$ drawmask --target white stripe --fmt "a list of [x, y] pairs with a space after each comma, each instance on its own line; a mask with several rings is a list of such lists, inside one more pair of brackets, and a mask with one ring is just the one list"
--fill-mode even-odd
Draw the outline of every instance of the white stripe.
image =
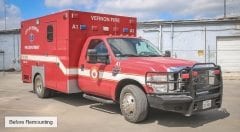
[[24, 60], [36, 61], [49, 62], [54, 63], [58, 63], [59, 65], [60, 70], [66, 75], [77, 75], [78, 73], [78, 69], [76, 68], [66, 68], [59, 58], [56, 56], [47, 56], [31, 55], [21, 55], [21, 59]]
[[90, 77], [90, 70], [86, 69], [83, 70], [83, 71], [80, 69], [78, 69], [78, 74], [82, 76], [86, 76]]
[[137, 81], [143, 84], [145, 84], [145, 78], [144, 76], [132, 75], [122, 73], [114, 75], [110, 72], [100, 72], [99, 74], [99, 78], [107, 79], [110, 80], [119, 81], [125, 79], [132, 79]]
[[[90, 71], [89, 69], [85, 69], [82, 71], [81, 69], [75, 68], [66, 68], [59, 58], [56, 56], [48, 56], [30, 55], [24, 55], [24, 54], [20, 56], [22, 60], [39, 61], [45, 62], [58, 63], [61, 70], [65, 75], [78, 75], [90, 77]], [[99, 72], [99, 78], [110, 80], [119, 81], [123, 79], [132, 79], [137, 81], [141, 83], [141, 84], [145, 84], [145, 76], [135, 75], [133, 75], [121, 73], [114, 75], [113, 76], [112, 72]]]

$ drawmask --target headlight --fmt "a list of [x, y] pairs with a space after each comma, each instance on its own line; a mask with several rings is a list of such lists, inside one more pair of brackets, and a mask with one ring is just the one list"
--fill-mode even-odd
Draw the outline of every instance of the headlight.
[[165, 75], [152, 75], [147, 77], [147, 81], [152, 82], [157, 82], [155, 83], [160, 82], [166, 82], [167, 80], [167, 76]]
[[168, 73], [170, 74], [164, 73], [149, 73], [147, 76], [147, 82], [152, 82], [157, 83], [170, 81], [174, 81], [174, 77], [173, 73]]
[[147, 85], [152, 88], [153, 88], [154, 93], [161, 93], [174, 92], [175, 88], [174, 87], [174, 83], [170, 82], [173, 81], [174, 81], [174, 74], [172, 73], [151, 73], [147, 74], [147, 79], [146, 77]]

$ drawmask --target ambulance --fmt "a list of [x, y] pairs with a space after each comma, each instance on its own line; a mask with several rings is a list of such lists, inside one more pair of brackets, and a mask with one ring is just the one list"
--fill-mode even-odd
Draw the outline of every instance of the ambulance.
[[68, 94], [81, 92], [85, 98], [103, 103], [120, 105], [121, 113], [127, 121], [135, 123], [145, 120], [147, 118], [150, 108], [155, 108], [167, 111], [177, 112], [187, 116], [204, 111], [214, 109], [221, 108], [222, 100], [223, 85], [222, 81], [221, 68], [213, 63], [198, 63], [194, 61], [172, 58], [169, 52], [161, 53], [150, 41], [136, 36], [137, 19], [133, 17], [120, 16], [105, 14], [94, 13], [71, 10], [67, 10], [45, 16], [32, 19], [21, 22], [21, 57], [22, 79], [23, 83], [32, 83], [34, 93], [41, 98], [47, 98], [56, 92], [60, 92]]

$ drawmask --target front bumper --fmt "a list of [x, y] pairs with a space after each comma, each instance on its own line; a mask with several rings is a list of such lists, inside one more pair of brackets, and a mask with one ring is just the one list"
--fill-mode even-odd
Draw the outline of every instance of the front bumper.
[[[208, 98], [195, 99], [190, 96], [186, 95], [164, 95], [148, 94], [147, 96], [150, 107], [159, 109], [167, 111], [171, 111], [181, 113], [187, 116], [189, 116], [195, 113], [212, 109], [220, 108], [221, 106], [221, 100], [222, 96], [220, 94], [216, 94], [206, 97]], [[210, 100], [211, 102], [211, 106], [208, 108], [203, 108], [203, 101], [207, 101], [205, 100]]]
[[[223, 85], [221, 73], [221, 68], [212, 63], [198, 63], [190, 68], [184, 68], [179, 71], [171, 72], [174, 73], [174, 80], [161, 81], [155, 82], [146, 80], [146, 84], [174, 84], [175, 89], [180, 89], [179, 91], [175, 91], [171, 93], [169, 91], [169, 85], [166, 93], [158, 94], [148, 94], [147, 96], [150, 107], [170, 111], [181, 113], [187, 116], [189, 116], [195, 113], [212, 109], [220, 108], [222, 103]], [[188, 73], [188, 79], [185, 79], [180, 75]], [[152, 73], [150, 72], [146, 74], [146, 78], [149, 76], [147, 75]], [[169, 76], [170, 72], [167, 72], [166, 75]], [[165, 74], [164, 73], [159, 74]]]

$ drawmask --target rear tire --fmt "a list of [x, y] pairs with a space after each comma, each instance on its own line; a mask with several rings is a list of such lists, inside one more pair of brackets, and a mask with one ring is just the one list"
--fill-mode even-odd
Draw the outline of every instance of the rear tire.
[[122, 90], [120, 96], [120, 108], [123, 115], [127, 121], [135, 123], [142, 121], [146, 119], [148, 114], [148, 105], [147, 98], [144, 92], [138, 86], [134, 85], [126, 85]]
[[35, 93], [36, 93], [39, 98], [45, 98], [50, 97], [51, 93], [51, 90], [44, 87], [43, 82], [41, 75], [37, 75], [34, 80], [34, 82], [33, 89]]

